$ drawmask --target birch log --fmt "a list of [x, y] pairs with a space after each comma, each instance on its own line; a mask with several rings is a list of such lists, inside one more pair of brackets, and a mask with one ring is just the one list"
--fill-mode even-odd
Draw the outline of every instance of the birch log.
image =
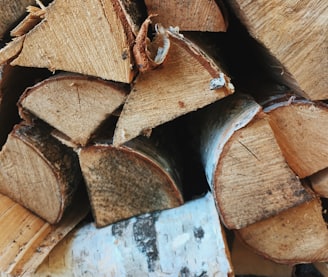
[[78, 186], [82, 181], [82, 177], [77, 157], [75, 152], [62, 144], [51, 136], [49, 129], [44, 126], [30, 126], [24, 123], [15, 126], [15, 127], [8, 137], [7, 141], [0, 153], [0, 173], [3, 180], [0, 185], [0, 191], [46, 220], [50, 223], [58, 223], [69, 205]]
[[81, 75], [69, 73], [57, 75], [45, 80], [26, 90], [19, 102], [20, 110], [20, 114], [23, 119], [28, 119], [30, 113], [46, 122], [69, 137], [74, 142], [78, 145], [86, 145], [92, 135], [101, 124], [124, 102], [128, 89], [111, 82], [106, 82], [99, 79], [88, 77]]
[[230, 96], [211, 106], [200, 115], [197, 124], [200, 128], [200, 152], [207, 179], [214, 193], [223, 222], [229, 229], [238, 229], [260, 220], [267, 218], [289, 208], [296, 206], [313, 198], [302, 185], [299, 179], [287, 164], [277, 143], [273, 132], [265, 116], [261, 111], [261, 108], [252, 98], [239, 94], [234, 96]]
[[328, 260], [328, 232], [326, 223], [323, 218], [321, 202], [315, 198], [313, 200], [298, 206], [294, 207], [282, 212], [275, 216], [256, 223], [236, 231], [240, 237], [246, 244], [257, 252], [266, 257], [277, 262], [290, 264], [319, 262]]
[[175, 207], [183, 203], [181, 180], [174, 161], [174, 157], [163, 151], [152, 140], [141, 137], [131, 141], [127, 144], [117, 147], [115, 147], [107, 140], [97, 142], [93, 145], [82, 148], [79, 152], [79, 158], [82, 171], [87, 187], [93, 213], [97, 226], [100, 227], [143, 213]]
[[74, 199], [73, 204], [64, 216], [61, 222], [56, 225], [51, 225], [7, 197], [0, 194], [0, 228], [1, 232], [0, 241], [0, 276], [31, 276], [54, 247], [57, 244], [85, 217], [89, 210], [85, 193], [79, 192]]
[[195, 276], [233, 276], [228, 249], [225, 240], [225, 236], [218, 217], [212, 195], [208, 194], [200, 199], [191, 201], [180, 207], [162, 212], [147, 214], [114, 224], [97, 230], [92, 223], [86, 224], [77, 229], [64, 241], [54, 249], [47, 259], [38, 269], [35, 276], [82, 276], [86, 274], [90, 276]]
[[328, 21], [326, 20], [328, 15], [328, 8], [324, 0], [314, 1], [309, 0], [303, 1], [286, 1], [282, 0], [258, 1], [249, 1], [235, 0], [229, 2], [234, 11], [253, 37], [267, 48], [269, 52], [281, 62], [282, 74], [288, 77], [285, 71], [289, 71], [294, 79], [294, 86], [298, 86], [313, 100], [322, 100], [328, 98], [327, 88], [328, 82], [326, 77], [328, 73], [327, 36]]

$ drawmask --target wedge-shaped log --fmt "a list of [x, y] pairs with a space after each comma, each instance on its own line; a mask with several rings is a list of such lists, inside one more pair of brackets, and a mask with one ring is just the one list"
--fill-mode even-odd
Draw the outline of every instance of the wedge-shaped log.
[[71, 203], [72, 197], [82, 178], [77, 156], [73, 150], [65, 146], [51, 136], [47, 128], [33, 127], [23, 123], [15, 126], [14, 130], [9, 135], [7, 141], [0, 153], [0, 170], [3, 180], [0, 184], [0, 192], [8, 196], [32, 211], [50, 223], [56, 223], [60, 221], [67, 206]]
[[272, 260], [282, 263], [294, 264], [301, 263], [309, 263], [319, 261], [328, 261], [328, 233], [327, 226], [322, 216], [322, 208], [319, 200], [315, 198], [313, 200], [282, 212], [274, 217], [258, 222], [240, 230], [236, 231], [240, 237], [246, 244], [259, 253]]
[[244, 275], [248, 276], [275, 277], [281, 277], [292, 276], [292, 266], [283, 264], [279, 264], [267, 259], [263, 256], [259, 255], [253, 251], [248, 247], [236, 236], [233, 242], [231, 252], [231, 259], [235, 275], [239, 275], [244, 276]]
[[268, 113], [271, 127], [275, 134], [278, 143], [288, 164], [297, 175], [301, 178], [307, 177], [319, 171], [328, 167], [328, 149], [327, 145], [328, 129], [323, 126], [328, 126], [328, 105], [318, 102], [314, 102], [303, 99], [296, 98], [295, 96], [277, 98], [272, 101], [270, 105], [266, 106], [264, 110]]
[[222, 73], [219, 67], [194, 44], [180, 35], [173, 32], [168, 31], [171, 45], [168, 55], [164, 64], [154, 70], [139, 75], [136, 80], [133, 88], [127, 99], [117, 125], [114, 136], [114, 145], [119, 145], [137, 136], [143, 132], [173, 119], [177, 117], [205, 106], [233, 93], [234, 89], [229, 78]]
[[[131, 82], [134, 75], [131, 48], [133, 41], [133, 34], [122, 9], [122, 6], [118, 0], [106, 1], [84, 1], [82, 6], [80, 1], [56, 0], [45, 8], [44, 18], [41, 22], [25, 35], [21, 36], [19, 40], [23, 46], [18, 52], [18, 56], [11, 64], [32, 67], [45, 67], [52, 71], [57, 70], [62, 70], [96, 76], [106, 79], [128, 83]], [[16, 40], [13, 46], [9, 44], [3, 50], [4, 53], [13, 52], [10, 48], [18, 45]]]
[[74, 198], [74, 202], [59, 224], [55, 225], [51, 225], [29, 211], [9, 198], [0, 194], [0, 228], [1, 232], [0, 241], [0, 276], [31, 276], [53, 248], [85, 217], [89, 210], [86, 193], [78, 193]]
[[99, 142], [93, 145], [83, 148], [79, 152], [79, 156], [82, 172], [88, 189], [91, 206], [96, 223], [100, 227], [140, 214], [157, 210], [172, 208], [182, 204], [183, 200], [181, 192], [181, 182], [176, 172], [174, 163], [170, 162], [170, 158], [161, 153], [149, 139], [138, 138], [126, 145], [115, 147], [111, 144], [107, 142]]
[[27, 6], [31, 5], [35, 3], [35, 0], [5, 0], [1, 2], [0, 19], [0, 38], [2, 38], [4, 34], [10, 30], [15, 22], [22, 16], [23, 16], [26, 11]]
[[181, 31], [190, 31], [217, 32], [226, 31], [227, 27], [223, 14], [216, 1], [213, 0], [187, 1], [167, 0], [163, 1], [146, 0], [145, 2], [149, 14], [155, 14], [159, 15], [154, 20], [155, 23], [160, 23], [167, 27], [172, 26], [178, 26]]
[[327, 36], [326, 31], [328, 27], [328, 23], [326, 19], [328, 16], [328, 9], [325, 1], [315, 1], [307, 0], [299, 2], [297, 1], [272, 0], [263, 2], [261, 1], [250, 1], [234, 0], [229, 2], [238, 16], [245, 25], [251, 35], [266, 47], [282, 64], [282, 74], [288, 78], [288, 75], [283, 68], [285, 67], [292, 74], [295, 79], [294, 83], [299, 85], [302, 90], [313, 100], [322, 100], [328, 98], [327, 88], [328, 84], [327, 78], [328, 58], [326, 47], [327, 47]]
[[50, 78], [39, 83], [33, 87], [26, 90], [19, 101], [21, 118], [27, 119], [30, 113], [43, 120], [72, 139], [76, 144], [85, 145], [100, 124], [104, 122], [111, 114], [115, 110], [124, 102], [127, 91], [124, 87], [97, 79], [74, 74], [65, 74]]
[[200, 115], [201, 119], [197, 124], [200, 126], [201, 138], [200, 151], [207, 179], [214, 192], [223, 222], [229, 229], [238, 229], [263, 219], [274, 215], [284, 210], [300, 204], [312, 198], [301, 184], [300, 180], [288, 166], [277, 143], [273, 132], [264, 113], [261, 113], [261, 107], [251, 98], [241, 94], [230, 96], [204, 110]]
[[147, 214], [114, 224], [98, 230], [93, 224], [87, 224], [76, 230], [51, 252], [48, 259], [38, 268], [35, 276], [70, 276], [74, 275], [79, 276], [83, 275], [86, 271], [93, 276], [154, 276], [217, 276], [221, 277], [234, 276], [230, 263], [229, 251], [225, 241], [225, 236], [220, 224], [212, 195], [208, 194], [204, 197], [191, 201], [180, 207], [162, 212]]
[[310, 176], [309, 178], [311, 182], [312, 188], [315, 192], [321, 196], [321, 197], [328, 198], [328, 168], [326, 168]]

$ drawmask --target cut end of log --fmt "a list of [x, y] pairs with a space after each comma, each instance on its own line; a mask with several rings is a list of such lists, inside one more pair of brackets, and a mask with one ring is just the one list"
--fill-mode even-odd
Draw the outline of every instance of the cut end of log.
[[183, 202], [182, 196], [173, 179], [161, 167], [148, 157], [141, 154], [125, 146], [119, 147], [114, 147], [110, 145], [95, 145], [81, 149], [79, 154], [82, 171], [88, 190], [94, 217], [98, 227], [105, 226], [114, 222], [147, 212], [172, 208], [182, 204]]
[[67, 148], [50, 136], [47, 132], [31, 126], [21, 124], [16, 126], [14, 130], [10, 135], [0, 154], [2, 181], [0, 185], [0, 191], [32, 211], [50, 223], [57, 223], [61, 218], [66, 208], [70, 203], [74, 192], [81, 181], [79, 170], [78, 160], [73, 151]]

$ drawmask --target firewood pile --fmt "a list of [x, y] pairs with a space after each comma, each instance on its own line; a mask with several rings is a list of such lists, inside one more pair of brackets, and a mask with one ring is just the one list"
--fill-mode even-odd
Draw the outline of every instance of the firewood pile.
[[295, 276], [305, 276], [307, 270], [318, 276], [328, 276], [328, 232], [327, 228], [328, 188], [328, 72], [327, 39], [328, 7], [324, 0], [284, 1], [202, 0], [198, 1], [58, 0], [41, 2], [37, 0], [12, 1], [4, 0], [0, 12], [0, 276]]

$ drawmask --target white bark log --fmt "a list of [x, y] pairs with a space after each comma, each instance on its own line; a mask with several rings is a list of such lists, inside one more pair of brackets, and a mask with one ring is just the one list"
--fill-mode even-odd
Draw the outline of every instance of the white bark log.
[[230, 263], [228, 251], [215, 206], [213, 196], [209, 193], [204, 197], [190, 202], [178, 208], [156, 213], [147, 214], [114, 224], [104, 228], [98, 229], [92, 224], [87, 224], [78, 229], [73, 233], [54, 250], [38, 270], [35, 276], [121, 276], [232, 276], [232, 269]]

